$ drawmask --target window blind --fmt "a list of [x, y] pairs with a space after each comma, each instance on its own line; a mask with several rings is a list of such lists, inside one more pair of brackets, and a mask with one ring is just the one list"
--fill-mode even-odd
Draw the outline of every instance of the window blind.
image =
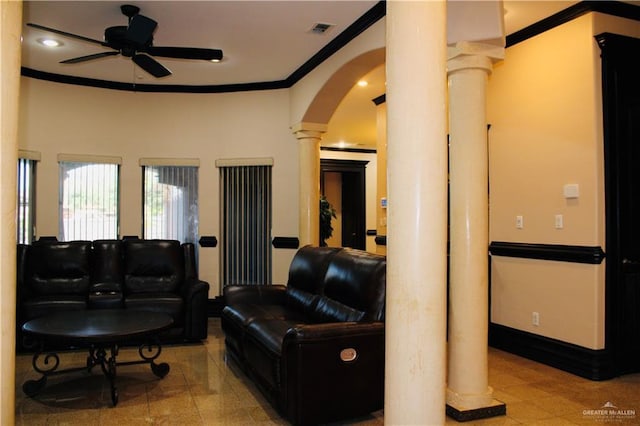
[[220, 168], [221, 226], [222, 237], [221, 252], [221, 284], [225, 286], [231, 284], [271, 284], [271, 265], [272, 261], [271, 244], [272, 207], [271, 190], [271, 165], [260, 165], [222, 166], [218, 163]]
[[144, 206], [143, 211], [143, 236], [147, 239], [171, 239], [178, 240], [183, 243], [187, 242], [194, 243], [197, 248], [199, 215], [198, 202], [198, 167], [183, 166], [150, 165], [143, 167]]
[[59, 161], [60, 174], [59, 207], [59, 237], [62, 241], [81, 240], [114, 239], [118, 238], [119, 210], [119, 164], [113, 162], [95, 163]]
[[36, 167], [37, 161], [33, 159], [23, 158], [19, 158], [17, 168], [17, 191], [16, 226], [17, 234], [16, 236], [18, 244], [29, 244], [33, 241], [35, 234], [35, 187]]

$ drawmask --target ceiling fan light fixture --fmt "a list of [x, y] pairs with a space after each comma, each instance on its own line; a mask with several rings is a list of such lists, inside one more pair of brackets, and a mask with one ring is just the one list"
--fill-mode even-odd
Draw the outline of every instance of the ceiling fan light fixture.
[[63, 45], [63, 43], [62, 42], [56, 39], [50, 38], [41, 38], [37, 39], [37, 42], [47, 47], [52, 47], [50, 48], [59, 47]]
[[[157, 61], [154, 56], [170, 58], [219, 62], [223, 57], [223, 51], [218, 49], [187, 47], [153, 46], [153, 35], [158, 25], [155, 20], [139, 14], [139, 7], [132, 5], [121, 5], [121, 12], [127, 16], [129, 21], [127, 26], [113, 26], [105, 28], [103, 41], [33, 23], [26, 23], [26, 26], [95, 44], [112, 49], [112, 50], [80, 56], [60, 61], [64, 64], [75, 64], [111, 56], [121, 55], [127, 58], [131, 58], [133, 62], [145, 71], [157, 78], [166, 77], [173, 73]], [[37, 40], [44, 45], [55, 46], [63, 45], [60, 41], [51, 42], [44, 42], [49, 38], [44, 38]]]

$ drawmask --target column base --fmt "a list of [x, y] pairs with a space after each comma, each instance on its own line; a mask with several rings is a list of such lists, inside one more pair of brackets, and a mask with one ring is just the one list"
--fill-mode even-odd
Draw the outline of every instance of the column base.
[[446, 404], [446, 415], [459, 422], [464, 422], [481, 419], [506, 415], [506, 404], [500, 401], [493, 399], [489, 405], [477, 408], [471, 409], [458, 408], [450, 404]]

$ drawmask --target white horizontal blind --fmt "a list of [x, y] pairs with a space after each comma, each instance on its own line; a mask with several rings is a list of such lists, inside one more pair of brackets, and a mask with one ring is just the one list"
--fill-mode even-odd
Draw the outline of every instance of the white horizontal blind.
[[171, 239], [193, 243], [197, 246], [199, 217], [198, 204], [198, 167], [182, 166], [143, 166], [144, 207], [143, 212], [143, 234], [145, 239]]
[[24, 158], [19, 158], [17, 168], [17, 203], [16, 216], [17, 244], [29, 244], [33, 241], [35, 233], [35, 194], [36, 160]]
[[81, 240], [112, 239], [118, 238], [119, 208], [119, 164], [109, 163], [93, 163], [60, 161], [59, 222], [59, 237], [62, 241]]
[[271, 244], [271, 210], [272, 206], [271, 195], [271, 166], [259, 166], [244, 166], [220, 167], [221, 197], [222, 260], [221, 271], [222, 277], [221, 282], [223, 286], [231, 284], [271, 284], [271, 265], [272, 261]]

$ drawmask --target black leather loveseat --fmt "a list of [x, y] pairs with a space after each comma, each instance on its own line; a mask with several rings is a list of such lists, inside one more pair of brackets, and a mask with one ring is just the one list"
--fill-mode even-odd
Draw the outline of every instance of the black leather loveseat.
[[386, 266], [386, 257], [352, 249], [307, 246], [298, 250], [291, 263], [287, 285], [269, 285], [265, 286], [233, 285], [224, 287], [225, 306], [221, 318], [227, 352], [254, 381], [280, 414], [295, 424], [314, 424], [346, 419], [364, 415], [382, 408], [384, 391], [384, 321]]
[[18, 345], [21, 344], [20, 332], [22, 324], [31, 319], [55, 312], [71, 310], [100, 309], [133, 309], [166, 312], [174, 318], [173, 326], [161, 335], [164, 341], [193, 341], [207, 338], [207, 305], [209, 284], [198, 279], [195, 264], [194, 244], [185, 244], [172, 240], [153, 240], [129, 239], [124, 240], [69, 241], [39, 240], [30, 245], [18, 245], [17, 260], [17, 309]]

